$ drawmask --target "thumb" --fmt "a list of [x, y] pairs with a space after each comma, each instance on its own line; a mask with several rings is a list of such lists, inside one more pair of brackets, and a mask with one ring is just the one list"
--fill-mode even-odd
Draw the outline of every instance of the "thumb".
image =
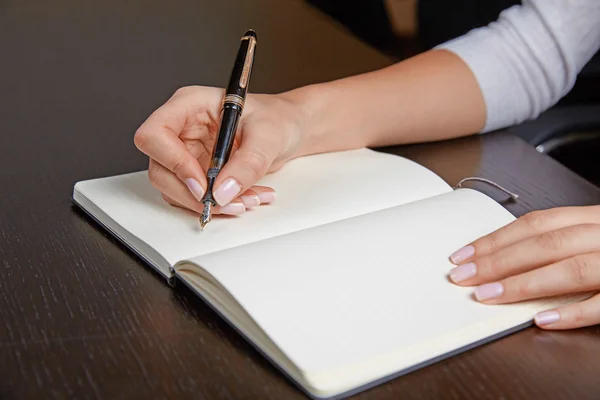
[[[266, 174], [271, 165], [281, 152], [281, 150], [277, 140], [271, 140], [252, 135], [247, 135], [242, 142], [239, 149], [234, 153], [221, 171], [215, 182], [213, 194], [215, 199], [220, 206], [225, 206], [242, 193], [251, 187]], [[262, 131], [268, 135], [272, 135], [266, 131]]]

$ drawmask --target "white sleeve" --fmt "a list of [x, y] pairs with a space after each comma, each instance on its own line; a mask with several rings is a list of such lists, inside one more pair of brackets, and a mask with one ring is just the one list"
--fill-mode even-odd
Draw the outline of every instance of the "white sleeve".
[[555, 104], [572, 89], [578, 74], [600, 47], [600, 0], [523, 0], [522, 5], [514, 6], [502, 12], [498, 20], [484, 27], [473, 30], [465, 35], [436, 47], [452, 51], [464, 60], [473, 72], [482, 91], [487, 111], [487, 118], [484, 132], [506, 127], [534, 118]]

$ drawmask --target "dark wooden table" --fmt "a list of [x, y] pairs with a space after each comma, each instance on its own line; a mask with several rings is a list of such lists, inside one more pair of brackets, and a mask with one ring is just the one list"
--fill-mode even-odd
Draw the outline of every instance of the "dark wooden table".
[[[351, 37], [323, 17], [296, 1], [107, 0], [36, 2], [29, 0], [2, 0], [0, 8], [0, 398], [114, 399], [143, 398], [259, 399], [301, 399], [305, 397], [205, 305], [183, 287], [174, 290], [69, 203], [73, 184], [78, 180], [145, 169], [147, 160], [133, 148], [132, 134], [145, 117], [179, 86], [190, 84], [224, 85], [240, 34], [249, 27], [257, 29], [260, 39], [253, 82], [253, 91], [274, 92], [317, 81], [328, 80], [381, 67], [392, 62]], [[600, 391], [600, 329], [590, 328], [572, 332], [548, 333], [530, 329], [418, 371], [357, 396], [362, 399], [458, 399], [598, 398]], [[433, 169], [452, 184], [469, 174], [493, 179], [522, 195], [521, 202], [507, 206], [516, 214], [552, 206], [600, 203], [600, 191], [511, 135], [495, 134], [443, 143], [391, 149]], [[481, 189], [501, 198], [500, 193], [481, 185]]]

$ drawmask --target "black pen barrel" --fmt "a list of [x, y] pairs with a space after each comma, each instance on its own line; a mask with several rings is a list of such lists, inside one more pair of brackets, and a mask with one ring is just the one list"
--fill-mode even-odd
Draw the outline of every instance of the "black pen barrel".
[[253, 30], [248, 30], [241, 39], [240, 45], [223, 102], [219, 131], [212, 156], [211, 168], [221, 169], [228, 160], [231, 152], [239, 121], [243, 110], [251, 72], [254, 59], [254, 52], [256, 44], [256, 34]]
[[223, 167], [228, 161], [230, 156], [240, 120], [245, 103], [245, 99], [248, 89], [251, 72], [253, 64], [257, 37], [254, 31], [248, 30], [241, 39], [240, 45], [225, 94], [220, 119], [219, 130], [213, 150], [211, 163], [207, 173], [207, 191], [202, 202], [216, 203], [213, 197], [213, 191], [216, 178]]
[[222, 111], [219, 132], [212, 156], [211, 168], [221, 169], [228, 160], [232, 149], [237, 129], [242, 112], [242, 108], [234, 104], [225, 103]]

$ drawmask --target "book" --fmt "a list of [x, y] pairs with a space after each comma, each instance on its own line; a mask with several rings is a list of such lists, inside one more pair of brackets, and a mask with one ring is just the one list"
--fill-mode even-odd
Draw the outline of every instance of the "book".
[[448, 256], [464, 245], [513, 221], [515, 217], [496, 201], [475, 189], [455, 189], [434, 173], [409, 159], [368, 149], [307, 156], [290, 161], [278, 172], [265, 176], [259, 184], [272, 187], [278, 192], [277, 202], [250, 210], [239, 217], [217, 217], [201, 232], [197, 214], [168, 205], [150, 183], [146, 171], [82, 181], [74, 186], [73, 201], [165, 278], [186, 284], [311, 398], [341, 398], [369, 388], [436, 361], [529, 326], [537, 312], [569, 302], [568, 298], [546, 299], [506, 305], [483, 305], [472, 298], [472, 289], [451, 284], [447, 277], [452, 266]]

